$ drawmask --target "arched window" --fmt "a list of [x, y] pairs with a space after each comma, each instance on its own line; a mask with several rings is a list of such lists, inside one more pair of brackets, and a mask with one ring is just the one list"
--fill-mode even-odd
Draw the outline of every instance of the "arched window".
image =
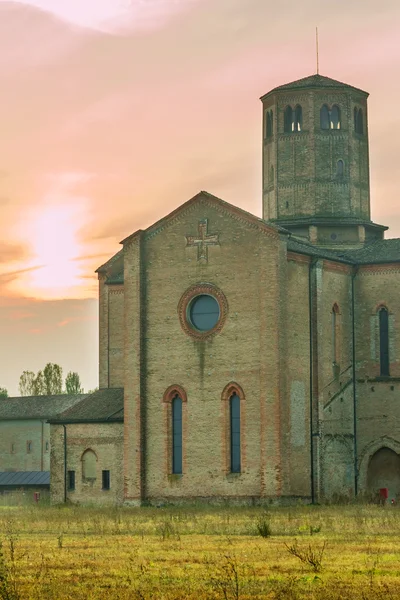
[[337, 162], [336, 169], [336, 176], [338, 179], [342, 179], [344, 175], [344, 161], [341, 159], [340, 158]]
[[357, 133], [362, 134], [363, 134], [363, 112], [361, 108], [360, 108], [358, 112], [357, 119]]
[[287, 106], [285, 110], [284, 117], [284, 133], [288, 133], [293, 131], [293, 110], [291, 106]]
[[302, 107], [298, 104], [295, 109], [294, 127], [293, 128], [294, 131], [301, 131], [302, 129]]
[[354, 126], [355, 132], [359, 134], [363, 134], [363, 112], [361, 108], [354, 107]]
[[320, 110], [320, 123], [321, 129], [327, 130], [330, 129], [341, 129], [341, 117], [340, 110], [339, 106], [335, 105], [334, 104], [331, 110], [325, 103]]
[[271, 165], [269, 171], [269, 183], [272, 184], [274, 183], [274, 169], [273, 165]]
[[339, 353], [340, 345], [339, 316], [339, 306], [335, 303], [332, 308], [332, 361], [334, 366], [338, 366], [340, 362], [340, 357]]
[[245, 396], [243, 390], [240, 385], [235, 382], [231, 382], [224, 388], [221, 398], [223, 403], [222, 418], [222, 422], [225, 440], [223, 447], [222, 463], [223, 469], [226, 474], [233, 473], [240, 473], [245, 470], [246, 462], [245, 425]]
[[325, 104], [321, 107], [320, 112], [320, 123], [321, 129], [322, 129], [326, 130], [330, 128], [330, 119], [328, 106]]
[[266, 132], [266, 137], [268, 138], [272, 136], [273, 128], [273, 111], [271, 110], [267, 112]]
[[340, 110], [338, 106], [334, 105], [331, 110], [330, 113], [330, 125], [331, 129], [340, 129], [341, 127], [340, 114]]
[[164, 427], [165, 443], [164, 460], [165, 470], [168, 475], [175, 474], [180, 475], [184, 473], [186, 461], [186, 456], [185, 452], [186, 444], [187, 420], [187, 395], [185, 390], [179, 385], [175, 384], [168, 387], [165, 391], [162, 398], [164, 410]]
[[386, 307], [382, 307], [379, 311], [379, 337], [380, 359], [380, 376], [389, 376], [389, 315], [388, 311]]
[[240, 412], [240, 398], [235, 391], [230, 398], [230, 439], [231, 471], [233, 473], [240, 473], [241, 469], [241, 435]]
[[182, 474], [182, 436], [183, 431], [182, 426], [182, 400], [177, 394], [172, 401], [172, 474]]
[[93, 450], [87, 449], [82, 456], [82, 473], [83, 479], [96, 479], [96, 467], [97, 459], [96, 455]]

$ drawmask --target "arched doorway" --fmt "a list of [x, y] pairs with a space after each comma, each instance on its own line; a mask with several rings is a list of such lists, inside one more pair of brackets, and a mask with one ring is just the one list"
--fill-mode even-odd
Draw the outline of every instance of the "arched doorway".
[[375, 494], [382, 488], [388, 488], [388, 496], [389, 500], [394, 499], [400, 500], [400, 455], [389, 448], [383, 447], [373, 454], [369, 462], [367, 477], [367, 486], [369, 491]]

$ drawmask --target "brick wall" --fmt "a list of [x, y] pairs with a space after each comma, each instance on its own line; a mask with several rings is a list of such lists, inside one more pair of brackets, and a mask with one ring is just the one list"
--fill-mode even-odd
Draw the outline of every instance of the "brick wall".
[[[350, 216], [369, 219], [370, 215], [369, 196], [369, 171], [367, 105], [366, 95], [351, 88], [336, 90], [328, 88], [309, 90], [283, 90], [266, 97], [263, 104], [264, 126], [264, 136], [266, 130], [265, 121], [267, 112], [274, 111], [273, 136], [263, 139], [263, 215], [265, 219], [281, 219], [305, 216]], [[341, 118], [341, 127], [337, 130], [322, 130], [320, 123], [320, 109], [325, 104], [330, 108], [334, 105], [340, 106]], [[284, 115], [286, 107], [290, 106], [294, 109], [298, 104], [302, 107], [302, 128], [300, 132], [284, 133]], [[364, 135], [359, 135], [354, 132], [354, 110], [356, 106], [362, 108], [364, 115]], [[336, 176], [338, 160], [344, 160], [344, 171], [342, 179]], [[271, 179], [271, 165], [276, 175]]]
[[[30, 420], [0, 421], [0, 471], [48, 471], [50, 467], [50, 426], [43, 420]], [[30, 447], [27, 446], [30, 441]]]
[[[121, 504], [123, 495], [123, 474], [122, 470], [123, 458], [123, 423], [101, 423], [99, 424], [66, 424], [67, 440], [67, 471], [75, 471], [75, 490], [67, 490], [67, 500], [74, 503], [80, 503], [110, 505]], [[62, 425], [51, 425], [51, 500], [52, 504], [64, 502], [64, 429]], [[96, 454], [96, 478], [87, 479], [83, 478], [82, 459], [84, 452], [89, 449]], [[102, 470], [110, 470], [110, 490], [102, 490]]]

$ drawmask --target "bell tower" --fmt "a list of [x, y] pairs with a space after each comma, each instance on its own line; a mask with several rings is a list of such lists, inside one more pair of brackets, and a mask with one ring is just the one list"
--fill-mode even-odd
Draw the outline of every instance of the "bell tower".
[[366, 242], [382, 238], [386, 227], [372, 223], [370, 215], [369, 152], [368, 143], [367, 92], [321, 75], [317, 74], [275, 88], [261, 98], [263, 109], [263, 219], [283, 226], [294, 234], [318, 245], [328, 247], [360, 247]]

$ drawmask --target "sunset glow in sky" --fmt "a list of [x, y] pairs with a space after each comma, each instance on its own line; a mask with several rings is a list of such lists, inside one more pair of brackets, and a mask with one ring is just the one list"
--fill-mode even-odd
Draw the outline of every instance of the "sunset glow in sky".
[[59, 363], [65, 371], [78, 371], [86, 389], [97, 386], [98, 345], [97, 280], [94, 270], [121, 247], [118, 242], [138, 228], [146, 227], [203, 189], [261, 216], [261, 104], [258, 98], [274, 86], [315, 73], [315, 25], [319, 27], [320, 73], [370, 91], [369, 116], [372, 217], [375, 222], [390, 225], [389, 237], [400, 236], [398, 137], [400, 114], [397, 105], [400, 89], [400, 5], [397, 0], [303, 1], [282, 0], [279, 4], [259, 0], [0, 0], [0, 81], [0, 209], [2, 229], [0, 244], [0, 384], [16, 395], [19, 376], [25, 369], [36, 371], [50, 361]]

